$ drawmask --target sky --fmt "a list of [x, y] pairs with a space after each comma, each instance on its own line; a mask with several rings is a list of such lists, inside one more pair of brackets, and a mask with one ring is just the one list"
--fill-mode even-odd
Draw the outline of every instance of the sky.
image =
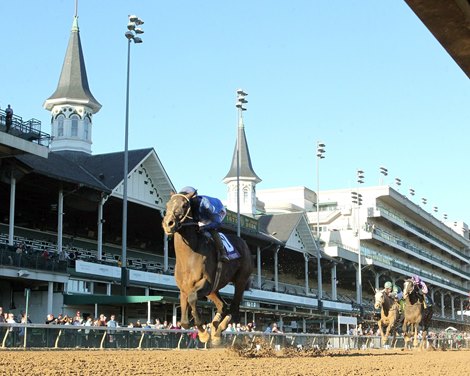
[[[143, 44], [131, 45], [129, 149], [154, 148], [175, 188], [193, 185], [200, 193], [227, 199], [226, 186], [222, 181], [230, 167], [237, 135], [236, 89], [241, 88], [248, 93], [244, 124], [254, 171], [263, 181], [256, 186], [258, 190], [296, 186], [317, 187], [316, 142], [326, 143], [325, 159], [320, 161], [320, 190], [347, 188], [356, 185], [356, 169], [364, 170], [365, 186], [376, 186], [380, 181], [379, 166], [385, 166], [390, 173], [383, 182], [394, 186], [396, 176], [403, 182], [399, 190], [420, 205], [423, 197], [428, 198], [424, 209], [430, 212], [437, 206], [439, 220], [445, 212], [450, 220], [470, 223], [470, 179], [467, 171], [470, 136], [470, 88], [468, 78], [407, 5], [404, 1], [386, 0], [239, 0], [111, 1], [79, 0], [78, 9], [80, 34], [91, 92], [103, 107], [93, 118], [93, 154], [121, 151], [124, 145], [127, 56], [127, 40], [124, 35], [130, 13], [144, 19]], [[1, 63], [0, 108], [10, 103], [17, 115], [42, 121], [42, 130], [50, 134], [50, 114], [42, 104], [56, 90], [69, 38], [75, 9], [74, 0], [17, 0], [8, 4], [8, 16], [2, 24], [4, 39]], [[408, 196], [409, 187], [416, 191], [415, 197]]]

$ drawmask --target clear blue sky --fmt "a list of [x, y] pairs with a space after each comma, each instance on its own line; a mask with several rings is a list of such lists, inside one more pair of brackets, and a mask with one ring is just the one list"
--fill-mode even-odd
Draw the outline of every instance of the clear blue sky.
[[[127, 41], [124, 36], [128, 14], [135, 14], [144, 19], [144, 44], [131, 46], [130, 149], [154, 147], [176, 188], [192, 184], [202, 193], [226, 198], [226, 187], [221, 181], [229, 170], [236, 138], [237, 116], [235, 105], [237, 87], [249, 92], [245, 126], [254, 170], [263, 179], [257, 189], [264, 189], [303, 185], [316, 190], [315, 142], [320, 140], [326, 143], [326, 158], [321, 161], [320, 189], [346, 188], [354, 184], [356, 168], [364, 168], [368, 187], [379, 183], [379, 166], [385, 165], [390, 171], [388, 184], [397, 176], [404, 182], [400, 191], [407, 194], [410, 187], [416, 190], [416, 201], [426, 196], [428, 212], [435, 205], [452, 220], [470, 221], [470, 180], [467, 172], [470, 136], [470, 89], [467, 77], [403, 1], [351, 0], [314, 1], [310, 0], [170, 1], [79, 0], [79, 27], [91, 91], [103, 107], [94, 117], [93, 154], [123, 150], [124, 141]], [[74, 0], [18, 0], [8, 3], [8, 12], [3, 12], [0, 107], [10, 103], [18, 116], [41, 119], [44, 132], [50, 132], [50, 115], [41, 105], [54, 91], [58, 82], [74, 14]]]

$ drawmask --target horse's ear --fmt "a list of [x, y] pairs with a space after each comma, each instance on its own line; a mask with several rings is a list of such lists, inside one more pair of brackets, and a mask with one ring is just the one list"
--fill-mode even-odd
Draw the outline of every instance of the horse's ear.
[[192, 199], [195, 195], [196, 197], [196, 193], [198, 192], [195, 191], [185, 196], [189, 199]]
[[171, 197], [175, 194], [177, 194], [173, 191], [170, 192], [170, 197]]

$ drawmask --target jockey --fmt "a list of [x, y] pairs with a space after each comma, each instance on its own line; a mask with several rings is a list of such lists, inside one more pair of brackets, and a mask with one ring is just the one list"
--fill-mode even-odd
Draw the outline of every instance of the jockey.
[[432, 303], [431, 299], [427, 296], [428, 290], [427, 286], [425, 283], [418, 275], [412, 275], [411, 280], [415, 286], [418, 286], [419, 293], [423, 296], [424, 300], [424, 304], [425, 308], [430, 306], [433, 304]]
[[403, 298], [403, 294], [399, 286], [392, 284], [392, 282], [391, 281], [387, 281], [384, 285], [384, 291], [386, 295], [395, 300], [399, 301]]
[[392, 289], [393, 287], [392, 282], [388, 281], [386, 283], [385, 281], [383, 292], [389, 297], [393, 298], [392, 293]]
[[191, 195], [190, 200], [191, 208], [195, 219], [199, 224], [199, 230], [204, 234], [208, 234], [212, 235], [218, 255], [218, 259], [223, 262], [229, 261], [224, 249], [223, 243], [217, 230], [220, 226], [226, 214], [226, 211], [222, 203], [219, 199], [212, 197], [200, 195], [197, 194], [197, 190], [192, 187], [188, 186], [181, 189], [179, 193], [182, 194]]

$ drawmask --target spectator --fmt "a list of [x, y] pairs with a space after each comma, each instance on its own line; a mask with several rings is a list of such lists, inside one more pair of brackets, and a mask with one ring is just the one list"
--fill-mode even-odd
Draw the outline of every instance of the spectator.
[[10, 105], [9, 103], [5, 111], [6, 115], [6, 132], [8, 133], [10, 130], [12, 124], [13, 110]]
[[48, 314], [46, 318], [45, 324], [56, 324], [57, 322], [53, 314]]
[[[9, 344], [8, 342], [7, 346], [10, 347], [15, 347], [16, 345], [17, 338], [16, 337], [18, 329], [16, 328], [10, 327], [9, 331], [10, 331], [8, 339]], [[16, 324], [17, 323], [14, 317], [14, 314], [10, 312], [9, 314], [8, 312], [8, 317], [6, 321], [6, 323], [12, 324]]]
[[[27, 328], [23, 327], [20, 327], [18, 333], [19, 344], [20, 346], [24, 343], [25, 329]], [[24, 313], [21, 317], [21, 321], [19, 322], [22, 324], [26, 324], [30, 322], [29, 317], [28, 319]]]
[[278, 327], [277, 323], [273, 323], [272, 325], [272, 329], [271, 332], [274, 333], [282, 333], [282, 332]]
[[[117, 346], [115, 339], [116, 341], [115, 334], [116, 332], [117, 331], [109, 329], [111, 330], [108, 330], [109, 342], [112, 348]], [[115, 328], [119, 326], [115, 320], [115, 315], [111, 315], [110, 318], [110, 319], [106, 324], [107, 327], [110, 328]]]
[[93, 319], [91, 315], [87, 317], [86, 321], [83, 325], [88, 328], [84, 330], [85, 338], [85, 346], [89, 348], [90, 347], [92, 347], [92, 337], [90, 333], [92, 331], [89, 329], [92, 325], [93, 327]]
[[157, 319], [159, 318], [155, 319], [155, 326], [154, 324], [155, 329], [164, 329], [163, 325], [159, 319]]
[[198, 335], [198, 330], [196, 326], [192, 327], [191, 329], [195, 331], [189, 334], [189, 341], [187, 347], [188, 348], [198, 348], [199, 344]]
[[83, 324], [83, 320], [81, 316], [81, 312], [79, 311], [77, 311], [75, 317], [73, 319], [73, 325], [78, 326]]
[[99, 326], [107, 326], [107, 318], [104, 314], [100, 314], [99, 321], [98, 327]]

